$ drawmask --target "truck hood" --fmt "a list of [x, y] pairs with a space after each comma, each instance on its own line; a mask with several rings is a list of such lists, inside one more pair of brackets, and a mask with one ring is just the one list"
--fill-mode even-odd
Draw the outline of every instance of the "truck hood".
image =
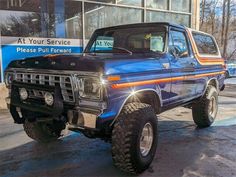
[[98, 54], [94, 55], [90, 54], [83, 54], [79, 55], [51, 55], [36, 57], [28, 58], [23, 60], [19, 60], [13, 61], [9, 64], [7, 69], [14, 68], [27, 68], [34, 69], [57, 70], [79, 71], [96, 72], [101, 72], [105, 74], [103, 75], [122, 74], [134, 72], [142, 72], [148, 71], [155, 70], [160, 67], [160, 63], [157, 59], [164, 57], [163, 55], [159, 55], [155, 54], [155, 56], [150, 54], [149, 55], [145, 54], [126, 55], [116, 54]]

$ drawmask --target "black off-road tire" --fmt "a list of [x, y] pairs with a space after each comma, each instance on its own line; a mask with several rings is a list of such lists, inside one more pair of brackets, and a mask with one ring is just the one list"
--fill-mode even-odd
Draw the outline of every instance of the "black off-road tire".
[[[208, 127], [213, 123], [216, 117], [218, 109], [218, 93], [215, 87], [211, 85], [210, 84], [207, 88], [205, 93], [203, 97], [198, 100], [194, 105], [193, 103], [192, 112], [193, 119], [195, 123], [199, 128], [203, 128]], [[209, 107], [211, 99], [215, 99], [216, 102], [215, 111], [214, 115], [211, 115], [210, 112]], [[215, 98], [212, 98], [213, 97]]]
[[[150, 105], [142, 103], [130, 103], [125, 105], [122, 111], [114, 125], [112, 133], [112, 155], [113, 161], [115, 166], [122, 170], [122, 171], [134, 174], [140, 173], [147, 169], [151, 163], [155, 155], [156, 150], [158, 141], [158, 136], [157, 117], [153, 109]], [[149, 122], [153, 129], [153, 139], [152, 143], [151, 148], [147, 155], [143, 156], [140, 150], [140, 140], [142, 133], [143, 127]]]
[[230, 77], [229, 72], [227, 70], [225, 73], [225, 79], [231, 78]]
[[23, 123], [24, 130], [29, 137], [37, 141], [38, 142], [44, 143], [48, 143], [56, 140], [61, 136], [61, 132], [65, 127], [64, 123], [56, 121], [56, 122], [54, 121], [53, 123], [43, 122], [35, 122], [37, 121], [31, 122], [26, 119], [24, 125]]

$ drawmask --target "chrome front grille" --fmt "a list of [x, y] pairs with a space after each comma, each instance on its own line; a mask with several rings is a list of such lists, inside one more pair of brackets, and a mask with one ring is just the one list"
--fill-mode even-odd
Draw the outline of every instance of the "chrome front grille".
[[[54, 86], [58, 84], [60, 86], [62, 95], [65, 102], [75, 102], [74, 91], [73, 93], [72, 77], [67, 75], [59, 75], [45, 74], [27, 73], [18, 73], [18, 72], [13, 74], [14, 76], [13, 75], [14, 80], [19, 81], [17, 82], [30, 83], [34, 84], [45, 85]], [[31, 93], [32, 96], [37, 97], [42, 97], [43, 92], [42, 91], [32, 90]]]

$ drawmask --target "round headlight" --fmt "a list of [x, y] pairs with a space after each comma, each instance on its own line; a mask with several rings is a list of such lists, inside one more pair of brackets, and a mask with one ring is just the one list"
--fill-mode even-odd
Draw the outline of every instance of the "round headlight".
[[19, 91], [20, 98], [23, 100], [26, 100], [28, 97], [28, 93], [26, 89], [24, 88], [20, 88]]
[[54, 102], [54, 98], [52, 94], [48, 92], [46, 92], [44, 96], [45, 102], [47, 105], [52, 106]]

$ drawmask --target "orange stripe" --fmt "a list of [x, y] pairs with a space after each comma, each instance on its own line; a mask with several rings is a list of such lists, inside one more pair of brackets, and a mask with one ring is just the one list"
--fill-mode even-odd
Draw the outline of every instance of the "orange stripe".
[[190, 76], [182, 76], [170, 78], [166, 78], [150, 80], [143, 81], [131, 82], [117, 84], [113, 84], [112, 87], [114, 89], [124, 88], [138, 86], [153, 84], [164, 83], [174, 81], [179, 81], [191, 78], [198, 78], [202, 77], [211, 76], [219, 74], [224, 74], [225, 72], [226, 71], [222, 71], [218, 72], [208, 73], [201, 74]]
[[108, 76], [107, 79], [109, 81], [119, 81], [120, 80], [120, 76], [116, 75], [118, 76]]

